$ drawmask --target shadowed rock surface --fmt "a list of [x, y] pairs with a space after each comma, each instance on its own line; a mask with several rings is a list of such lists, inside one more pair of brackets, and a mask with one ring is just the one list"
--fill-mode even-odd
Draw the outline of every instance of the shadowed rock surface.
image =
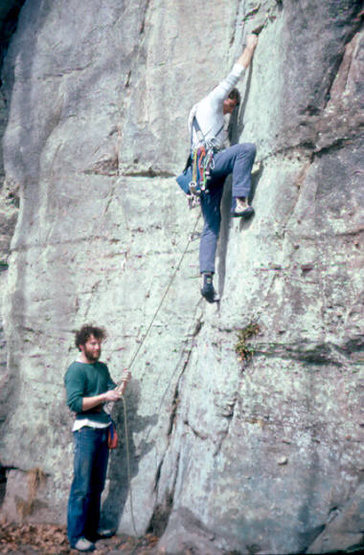
[[[115, 380], [132, 360], [133, 379], [126, 394], [132, 488], [128, 483], [122, 406], [113, 407], [122, 443], [112, 455], [104, 504], [104, 519], [124, 534], [156, 534], [169, 554], [193, 549], [198, 553], [323, 553], [361, 549], [363, 524], [360, 520], [362, 455], [359, 398], [363, 344], [362, 311], [361, 206], [363, 202], [362, 92], [363, 42], [359, 1], [281, 0], [208, 2], [154, 0], [116, 1], [30, 0], [10, 3], [0, 18], [17, 28], [4, 52], [0, 108], [3, 143], [0, 192], [1, 285], [0, 314], [1, 443], [0, 460], [7, 477], [2, 514], [8, 520], [64, 524], [72, 469], [72, 418], [65, 406], [63, 374], [76, 355], [72, 332], [87, 321], [104, 325], [110, 333], [103, 352]], [[189, 211], [174, 178], [183, 168], [188, 149], [187, 123], [188, 110], [226, 74], [240, 52], [247, 33], [262, 29], [252, 66], [239, 86], [242, 96], [241, 110], [232, 127], [233, 140], [258, 145], [253, 179], [255, 218], [247, 223], [229, 220], [229, 186], [224, 197], [217, 280], [221, 298], [219, 305], [208, 305], [199, 297], [198, 238], [202, 223], [197, 210]], [[21, 8], [18, 20], [8, 15]]]

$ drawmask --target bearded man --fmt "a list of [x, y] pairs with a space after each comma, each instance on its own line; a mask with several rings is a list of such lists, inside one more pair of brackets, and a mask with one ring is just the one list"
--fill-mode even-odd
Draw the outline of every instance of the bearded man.
[[110, 376], [108, 368], [104, 363], [99, 361], [101, 354], [101, 344], [105, 337], [105, 331], [101, 328], [85, 324], [75, 335], [75, 344], [80, 353], [78, 359], [69, 366], [64, 378], [68, 406], [75, 414], [75, 421], [72, 429], [74, 437], [74, 474], [68, 504], [67, 529], [70, 546], [80, 551], [92, 551], [96, 548], [94, 542], [101, 537], [110, 537], [114, 532], [110, 530], [99, 529], [101, 496], [105, 483], [109, 453], [108, 440], [108, 433], [112, 422], [110, 416], [104, 409], [104, 404], [119, 401], [131, 376], [127, 370], [123, 372], [121, 386], [116, 389], [116, 385]]

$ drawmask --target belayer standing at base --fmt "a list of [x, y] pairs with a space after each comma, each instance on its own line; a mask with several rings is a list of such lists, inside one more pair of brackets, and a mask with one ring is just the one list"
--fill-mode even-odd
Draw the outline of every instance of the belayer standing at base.
[[209, 302], [214, 302], [216, 298], [213, 282], [213, 276], [215, 272], [215, 258], [221, 220], [220, 206], [225, 179], [232, 173], [232, 216], [248, 219], [255, 212], [248, 202], [251, 186], [251, 173], [256, 151], [255, 145], [251, 143], [238, 144], [225, 148], [227, 137], [225, 115], [230, 114], [239, 103], [240, 94], [234, 87], [250, 64], [258, 41], [257, 35], [252, 34], [247, 37], [247, 44], [228, 76], [204, 98], [192, 108], [189, 118], [189, 127], [191, 138], [191, 155], [184, 171], [176, 180], [189, 197], [200, 200], [204, 223], [200, 244], [200, 272], [203, 279], [201, 294]]
[[85, 325], [76, 333], [75, 343], [80, 352], [79, 358], [70, 365], [65, 375], [65, 383], [68, 407], [75, 413], [75, 421], [72, 429], [74, 437], [74, 474], [68, 503], [67, 530], [70, 546], [80, 551], [93, 551], [95, 547], [94, 543], [97, 539], [113, 535], [113, 530], [104, 530], [99, 528], [101, 494], [104, 488], [109, 454], [108, 438], [110, 427], [112, 423], [110, 416], [104, 411], [104, 403], [119, 401], [131, 376], [127, 369], [123, 372], [121, 384], [118, 388], [111, 378], [107, 365], [99, 361], [101, 354], [101, 344], [105, 336], [104, 329], [93, 326]]

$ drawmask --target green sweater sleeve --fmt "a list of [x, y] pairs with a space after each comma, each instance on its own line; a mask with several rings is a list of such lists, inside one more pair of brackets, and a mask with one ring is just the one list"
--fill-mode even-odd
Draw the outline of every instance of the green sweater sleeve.
[[73, 363], [68, 369], [65, 376], [65, 382], [67, 402], [68, 407], [74, 412], [78, 413], [82, 413], [82, 400], [85, 395], [86, 387], [86, 377], [85, 373], [82, 369], [77, 363]]

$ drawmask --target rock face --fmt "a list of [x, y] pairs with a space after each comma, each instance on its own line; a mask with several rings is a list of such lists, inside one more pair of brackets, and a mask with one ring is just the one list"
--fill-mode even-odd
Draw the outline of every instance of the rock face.
[[[126, 533], [154, 532], [161, 537], [160, 547], [175, 554], [191, 548], [198, 553], [319, 553], [360, 548], [361, 538], [359, 475], [363, 465], [360, 447], [359, 376], [362, 349], [362, 284], [360, 252], [360, 205], [362, 201], [360, 74], [364, 66], [359, 1], [313, 0], [211, 1], [208, 6], [190, 1], [142, 0], [124, 2], [28, 0], [21, 9], [18, 25], [3, 63], [3, 180], [2, 215], [8, 200], [19, 194], [20, 208], [13, 203], [7, 237], [12, 236], [10, 253], [3, 247], [2, 295], [1, 463], [7, 472], [7, 489], [1, 513], [7, 518], [65, 522], [67, 497], [72, 473], [71, 416], [65, 407], [63, 373], [75, 356], [73, 331], [89, 320], [106, 327], [109, 333], [103, 356], [116, 380], [123, 367], [131, 366], [133, 377], [126, 396], [129, 450], [126, 446], [123, 405], [113, 407], [122, 442], [112, 454], [104, 503], [104, 519]], [[247, 32], [261, 30], [252, 67], [241, 83], [242, 104], [231, 132], [238, 142], [253, 141], [257, 146], [257, 161], [253, 177], [255, 218], [247, 223], [229, 221], [229, 182], [224, 199], [217, 281], [222, 299], [218, 306], [207, 305], [199, 296], [198, 237], [202, 222], [197, 209], [189, 212], [174, 177], [184, 166], [188, 145], [186, 121], [190, 107], [227, 73], [240, 51]]]
[[[2, 379], [3, 371], [6, 367], [6, 355], [4, 349], [4, 337], [1, 314], [2, 314], [2, 302], [3, 292], [6, 286], [6, 277], [5, 273], [8, 267], [7, 260], [9, 253], [10, 243], [14, 230], [17, 218], [18, 208], [18, 199], [16, 187], [12, 188], [5, 180], [2, 149], [0, 149], [0, 284], [1, 288], [0, 299], [0, 380]], [[10, 39], [16, 28], [19, 12], [24, 0], [2, 0], [0, 7], [0, 67], [6, 53]], [[0, 137], [3, 137], [7, 122], [8, 110], [3, 90], [0, 84]], [[0, 409], [0, 421], [3, 422], [4, 418]]]

